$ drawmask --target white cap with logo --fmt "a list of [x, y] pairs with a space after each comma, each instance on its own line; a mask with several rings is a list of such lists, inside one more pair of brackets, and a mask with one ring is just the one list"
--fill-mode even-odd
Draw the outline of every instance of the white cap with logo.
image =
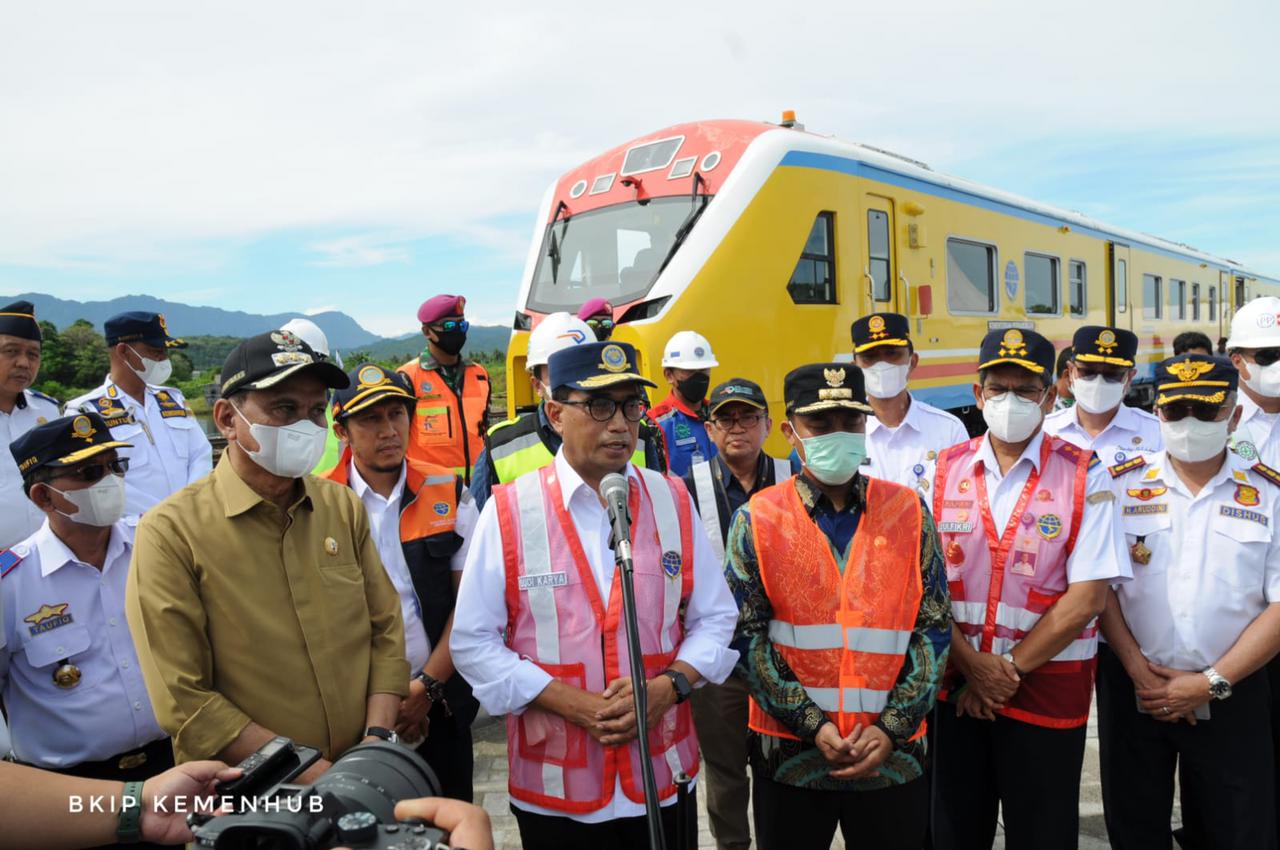
[[664, 348], [662, 363], [663, 368], [675, 368], [695, 370], [713, 368], [719, 366], [708, 340], [699, 333], [692, 331], [679, 331], [671, 337]]
[[531, 371], [536, 367], [548, 365], [550, 356], [558, 351], [596, 340], [594, 333], [584, 321], [566, 312], [560, 312], [547, 315], [533, 330], [530, 335], [526, 365], [526, 370]]
[[1230, 335], [1227, 344], [1227, 349], [1238, 348], [1250, 349], [1280, 347], [1280, 299], [1271, 295], [1254, 299], [1241, 307], [1232, 318]]

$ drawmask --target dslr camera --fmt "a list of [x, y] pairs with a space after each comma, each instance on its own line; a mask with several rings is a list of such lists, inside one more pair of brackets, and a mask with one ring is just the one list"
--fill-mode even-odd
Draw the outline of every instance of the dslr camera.
[[317, 749], [297, 745], [286, 737], [276, 737], [241, 763], [242, 777], [218, 785], [218, 802], [232, 812], [215, 816], [194, 814], [188, 817], [198, 847], [220, 850], [308, 850], [341, 847], [389, 850], [447, 850], [448, 835], [423, 820], [396, 821], [393, 808], [400, 800], [439, 795], [441, 786], [429, 766], [414, 752], [398, 744], [381, 741], [361, 744], [345, 752], [312, 786], [289, 784], [322, 756]]

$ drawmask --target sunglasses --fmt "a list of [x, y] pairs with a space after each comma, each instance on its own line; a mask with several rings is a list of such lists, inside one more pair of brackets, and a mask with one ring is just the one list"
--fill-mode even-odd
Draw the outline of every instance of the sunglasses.
[[586, 320], [586, 323], [591, 329], [595, 330], [599, 329], [610, 330], [615, 327], [615, 322], [611, 319], [600, 319], [595, 318]]
[[1192, 416], [1196, 419], [1203, 422], [1211, 422], [1217, 420], [1221, 410], [1219, 406], [1203, 403], [1183, 401], [1168, 404], [1160, 408], [1162, 417], [1166, 421], [1180, 421], [1188, 416]]
[[53, 479], [70, 479], [92, 484], [98, 482], [109, 473], [122, 475], [126, 473], [129, 467], [129, 458], [118, 458], [101, 464], [80, 467], [52, 475]]
[[468, 320], [446, 320], [429, 326], [439, 332], [448, 333], [457, 331], [466, 332], [470, 329]]
[[1265, 367], [1280, 362], [1280, 347], [1258, 349], [1253, 353], [1252, 358], [1257, 365]]

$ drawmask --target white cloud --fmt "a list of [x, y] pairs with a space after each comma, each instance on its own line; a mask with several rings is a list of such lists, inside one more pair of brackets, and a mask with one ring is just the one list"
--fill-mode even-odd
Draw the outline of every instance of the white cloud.
[[396, 240], [372, 235], [364, 235], [339, 238], [310, 244], [309, 249], [319, 255], [319, 259], [312, 261], [311, 265], [322, 267], [370, 267], [384, 265], [390, 263], [404, 263], [410, 261], [412, 255], [406, 246], [395, 244]]
[[308, 308], [302, 311], [305, 316], [312, 316], [327, 312], [342, 312], [342, 307], [335, 305], [324, 305], [322, 306]]

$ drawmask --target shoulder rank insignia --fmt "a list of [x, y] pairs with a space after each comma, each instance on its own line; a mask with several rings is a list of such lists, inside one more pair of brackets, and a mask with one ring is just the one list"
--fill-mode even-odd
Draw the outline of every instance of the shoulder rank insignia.
[[1261, 462], [1259, 462], [1250, 467], [1251, 470], [1266, 479], [1274, 485], [1280, 486], [1280, 472], [1268, 466]]
[[1146, 465], [1146, 461], [1144, 456], [1138, 455], [1123, 462], [1109, 467], [1108, 469], [1110, 474], [1113, 478], [1117, 478], [1124, 474], [1142, 467]]
[[1101, 464], [1101, 460], [1095, 452], [1091, 454], [1087, 467], [1090, 471]]
[[8, 549], [0, 553], [0, 578], [6, 576], [23, 561], [24, 555], [19, 554], [12, 549]]

